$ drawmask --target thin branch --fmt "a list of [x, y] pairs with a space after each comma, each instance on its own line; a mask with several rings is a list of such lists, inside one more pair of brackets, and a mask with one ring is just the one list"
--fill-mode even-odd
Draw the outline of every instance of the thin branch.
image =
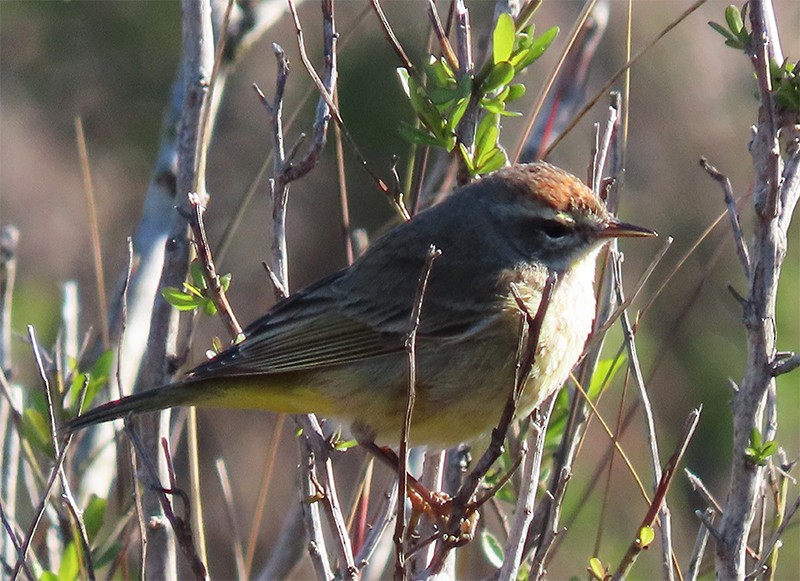
[[[244, 565], [244, 574], [242, 578], [251, 578], [251, 573], [260, 527], [264, 513], [270, 485], [274, 471], [275, 461], [286, 417], [286, 414], [278, 414], [273, 427], [268, 450], [266, 456], [266, 463], [262, 474], [256, 506], [253, 516], [247, 541], [247, 548]], [[270, 558], [270, 563], [275, 558], [274, 551]]]
[[343, 516], [336, 491], [330, 458], [331, 443], [323, 436], [317, 418], [313, 414], [293, 416], [303, 431], [301, 454], [306, 457], [306, 469], [303, 478], [304, 491], [307, 495], [305, 502], [310, 504], [306, 518], [306, 525], [311, 539], [309, 550], [319, 578], [330, 579], [331, 575], [323, 573], [329, 568], [318, 512], [320, 504], [325, 510], [327, 519], [333, 535], [333, 539], [340, 566], [338, 575], [345, 578], [354, 579], [357, 573]]
[[432, 29], [438, 41], [442, 53], [453, 71], [461, 70], [458, 58], [455, 53], [445, 32], [438, 14], [434, 0], [427, 0], [427, 10], [429, 19], [431, 23]]
[[416, 395], [416, 342], [417, 334], [421, 320], [421, 314], [424, 298], [433, 264], [442, 252], [432, 244], [427, 252], [423, 269], [420, 275], [410, 321], [410, 329], [405, 341], [409, 375], [406, 397], [406, 405], [399, 449], [398, 476], [398, 496], [397, 517], [395, 525], [394, 540], [396, 549], [395, 572], [395, 578], [405, 579], [404, 537], [406, 520], [406, 504], [408, 480], [408, 458], [409, 438], [412, 416]]
[[[647, 546], [639, 536], [644, 529], [651, 529], [661, 512], [662, 536], [664, 527], [664, 515], [663, 508], [666, 502], [666, 496], [673, 478], [691, 440], [699, 421], [701, 409], [696, 409], [691, 412], [685, 423], [676, 448], [663, 470], [650, 507], [637, 530], [637, 534], [613, 576], [611, 581], [619, 581], [625, 578], [639, 555]], [[667, 564], [671, 568], [669, 560], [671, 554], [666, 554]]]
[[245, 579], [250, 578], [246, 572], [244, 556], [242, 546], [242, 539], [238, 524], [238, 520], [236, 516], [236, 508], [233, 497], [232, 488], [226, 466], [222, 458], [218, 458], [215, 463], [219, 481], [225, 506], [225, 512], [228, 519], [228, 526], [231, 533], [229, 538], [229, 542], [233, 549], [236, 568], [236, 574], [239, 579]]
[[[629, 360], [630, 369], [639, 393], [643, 411], [645, 416], [650, 457], [655, 485], [657, 488], [662, 477], [655, 426], [655, 421], [636, 349], [634, 332], [626, 310], [622, 312], [620, 320], [623, 328], [624, 338]], [[666, 579], [672, 580], [674, 574], [671, 558], [672, 554], [671, 521], [668, 506], [665, 502], [659, 506], [661, 530], [662, 564], [664, 575]], [[622, 286], [621, 257], [620, 253], [612, 253], [612, 270], [615, 290], [619, 304], [624, 302], [624, 292]], [[618, 571], [624, 570], [622, 564]]]
[[800, 497], [798, 497], [790, 508], [786, 513], [782, 521], [760, 553], [759, 559], [754, 566], [752, 572], [745, 578], [750, 579], [754, 579], [763, 572], [762, 569], [773, 550], [775, 549], [789, 523], [800, 507]]
[[773, 365], [771, 366], [772, 374], [775, 377], [788, 373], [800, 367], [800, 353], [796, 354], [792, 354], [788, 357], [783, 359], [777, 359]]
[[[700, 568], [707, 543], [708, 538], [710, 533], [704, 522], [701, 522], [687, 569], [684, 577], [686, 581], [696, 581], [699, 574]], [[714, 514], [713, 509], [707, 508], [703, 514], [706, 521], [712, 521]]]
[[750, 277], [750, 261], [749, 254], [742, 230], [729, 178], [721, 173], [704, 158], [700, 158], [700, 165], [712, 178], [719, 183], [723, 191], [724, 198], [729, 217], [739, 259], [747, 279]]
[[[160, 440], [166, 466], [166, 473], [170, 483], [168, 488], [163, 486], [159, 477], [158, 469], [144, 447], [144, 443], [133, 428], [128, 418], [125, 419], [125, 430], [128, 437], [133, 444], [145, 469], [142, 474], [150, 491], [154, 493], [161, 506], [163, 515], [170, 524], [175, 534], [175, 538], [184, 555], [187, 559], [196, 578], [202, 580], [209, 580], [206, 566], [198, 554], [194, 543], [191, 522], [191, 504], [187, 494], [176, 486], [174, 471], [166, 437]], [[177, 516], [174, 511], [168, 495], [174, 495], [182, 500], [186, 514], [185, 518]], [[152, 518], [148, 524], [152, 525]]]
[[694, 490], [699, 493], [706, 505], [713, 508], [716, 513], [722, 514], [722, 508], [699, 477], [686, 468], [684, 472], [688, 479]]
[[[746, 357], [745, 372], [733, 399], [733, 437], [731, 459], [731, 474], [728, 486], [725, 512], [719, 527], [720, 540], [716, 543], [716, 575], [720, 578], [743, 578], [747, 572], [746, 548], [764, 481], [765, 468], [751, 462], [746, 453], [754, 430], [762, 434], [774, 428], [764, 423], [769, 391], [775, 388], [772, 367], [776, 354], [776, 300], [782, 265], [787, 252], [788, 230], [800, 193], [797, 171], [800, 160], [792, 119], [777, 119], [771, 85], [770, 60], [782, 62], [774, 14], [770, 0], [752, 0], [748, 3], [752, 30], [746, 51], [754, 67], [760, 90], [760, 104], [757, 123], [749, 148], [755, 173], [753, 190], [754, 234], [750, 248], [751, 269], [746, 300], [743, 306], [743, 322], [746, 335]], [[786, 173], [781, 181], [781, 168], [785, 161]], [[781, 158], [780, 151], [785, 151], [785, 160]]]
[[515, 415], [518, 401], [534, 363], [543, 320], [546, 314], [555, 287], [558, 283], [558, 273], [549, 271], [535, 315], [531, 314], [516, 288], [512, 284], [511, 289], [520, 310], [520, 331], [516, 362], [515, 382], [510, 393], [497, 426], [492, 430], [490, 444], [473, 469], [466, 477], [458, 492], [452, 500], [451, 511], [445, 532], [445, 537], [429, 567], [429, 572], [436, 573], [441, 570], [450, 551], [463, 542], [463, 524], [473, 511], [471, 500], [481, 480], [501, 454], [506, 435]]
[[394, 50], [398, 57], [402, 65], [410, 74], [414, 74], [415, 69], [412, 62], [400, 44], [385, 15], [380, 4], [379, 0], [370, 0], [371, 5], [377, 16], [386, 37], [390, 45]]
[[198, 258], [203, 267], [203, 274], [209, 293], [232, 340], [236, 340], [242, 333], [242, 329], [232, 309], [213, 260], [211, 251], [206, 234], [203, 218], [206, 209], [200, 196], [190, 191], [187, 198], [192, 212], [187, 218], [192, 231]]
[[[555, 480], [555, 486], [548, 490], [543, 499], [550, 499], [550, 503], [541, 503], [548, 508], [546, 520], [541, 529], [542, 533], [531, 567], [531, 579], [538, 581], [544, 578], [545, 572], [545, 565], [550, 550], [557, 537], [560, 514], [568, 483], [571, 477], [570, 468], [562, 467]], [[527, 553], [530, 543], [526, 538], [525, 548]], [[534, 524], [539, 513], [538, 509], [534, 517]], [[529, 527], [528, 538], [534, 528]], [[548, 495], [552, 492], [552, 496]]]
[[380, 507], [370, 526], [370, 531], [366, 538], [364, 543], [355, 558], [356, 564], [359, 570], [363, 570], [367, 567], [372, 556], [391, 521], [395, 516], [395, 509], [397, 505], [397, 487], [396, 483], [392, 483], [388, 493], [384, 494]]
[[91, 236], [98, 300], [99, 311], [101, 324], [101, 333], [104, 351], [110, 348], [110, 338], [105, 279], [102, 261], [102, 250], [100, 242], [99, 225], [95, 195], [90, 171], [88, 153], [82, 119], [79, 115], [75, 120], [75, 131], [84, 184], [84, 192], [86, 197], [89, 227]]
[[531, 427], [531, 431], [528, 437], [528, 444], [534, 452], [528, 455], [524, 468], [515, 510], [515, 518], [510, 530], [504, 554], [503, 564], [497, 577], [498, 581], [513, 580], [517, 579], [519, 569], [524, 553], [525, 542], [534, 514], [536, 493], [539, 487], [541, 465], [544, 454], [544, 441], [550, 416], [556, 399], [554, 392], [541, 404], [542, 413], [537, 413]]
[[[688, 8], [673, 21], [661, 31], [636, 54], [630, 59], [613, 75], [604, 84], [586, 104], [580, 111], [573, 116], [572, 120], [557, 137], [547, 148], [542, 155], [542, 159], [547, 159], [551, 153], [560, 143], [565, 136], [569, 134], [572, 130], [590, 109], [603, 97], [619, 78], [665, 36], [690, 15], [708, 0], [698, 0]], [[519, 158], [519, 150], [515, 157]]]
[[49, 498], [65, 459], [69, 441], [73, 437], [70, 435], [62, 447], [61, 452], [57, 457], [48, 479], [45, 485], [39, 502], [35, 511], [33, 519], [25, 534], [24, 539], [19, 551], [19, 556], [11, 575], [12, 581], [16, 581], [22, 569], [25, 569], [26, 573], [30, 575], [31, 579], [36, 579], [37, 577], [30, 574], [30, 571], [26, 562], [31, 543], [33, 542], [34, 537], [48, 504]]

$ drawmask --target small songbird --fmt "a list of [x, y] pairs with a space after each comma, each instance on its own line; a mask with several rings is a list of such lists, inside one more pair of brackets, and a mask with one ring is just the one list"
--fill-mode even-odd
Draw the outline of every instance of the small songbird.
[[596, 257], [601, 246], [611, 238], [655, 236], [651, 230], [620, 222], [607, 211], [603, 202], [577, 178], [552, 165], [540, 162], [506, 167], [455, 191], [449, 198], [396, 227], [374, 243], [356, 263], [288, 297], [247, 328], [244, 340], [202, 364], [174, 383], [104, 404], [68, 422], [68, 432], [127, 415], [185, 405], [231, 408], [251, 408], [294, 413], [314, 412], [346, 422], [358, 441], [398, 445], [404, 418], [409, 369], [405, 346], [420, 279], [431, 244], [439, 249], [423, 298], [416, 345], [416, 396], [410, 429], [411, 445], [427, 444], [440, 448], [477, 437], [495, 427], [514, 384], [520, 328], [520, 308], [511, 290], [514, 285], [530, 313], [536, 313], [550, 272], [558, 275], [541, 326], [534, 360], [517, 411], [521, 417], [562, 385], [583, 350], [595, 313], [594, 283]]

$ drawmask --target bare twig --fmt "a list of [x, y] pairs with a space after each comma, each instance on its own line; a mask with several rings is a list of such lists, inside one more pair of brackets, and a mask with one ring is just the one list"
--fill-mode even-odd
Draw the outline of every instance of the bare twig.
[[[572, 472], [572, 465], [576, 457], [590, 418], [587, 410], [591, 403], [588, 398], [580, 397], [577, 392], [573, 392], [569, 414], [561, 443], [554, 459], [549, 487], [550, 495], [543, 498], [538, 507], [531, 533], [526, 541], [526, 550], [530, 550], [535, 539], [539, 540], [539, 546], [535, 548], [534, 570], [544, 571], [544, 561], [558, 527], [557, 517], [560, 510], [554, 503], [554, 499], [563, 500], [563, 492], [560, 497], [556, 495], [556, 490], [561, 484], [561, 479]], [[610, 269], [605, 268], [602, 287], [598, 294], [597, 315], [594, 320], [592, 332], [584, 350], [585, 355], [581, 360], [577, 384], [587, 384], [599, 359], [605, 332], [602, 322], [610, 319], [616, 303], [616, 296], [613, 291]], [[601, 149], [598, 136], [590, 172], [591, 179], [589, 183], [601, 184], [604, 170], [597, 152]], [[602, 142], [611, 143], [616, 141], [615, 137], [618, 133], [615, 122], [607, 124], [607, 130]], [[608, 113], [618, 123], [618, 118], [613, 107]], [[610, 175], [619, 175], [621, 168], [613, 167]], [[543, 527], [553, 533], [548, 534]]]
[[230, 305], [215, 266], [205, 230], [203, 216], [206, 208], [200, 196], [190, 191], [188, 197], [192, 213], [187, 217], [192, 230], [198, 258], [203, 267], [203, 274], [209, 293], [232, 340], [241, 335], [242, 329]]
[[[310, 493], [308, 502], [322, 504], [333, 535], [334, 544], [340, 564], [339, 573], [341, 577], [354, 580], [358, 573], [354, 563], [352, 551], [343, 516], [337, 495], [330, 456], [331, 447], [329, 442], [323, 435], [316, 417], [312, 414], [295, 416], [296, 421], [303, 429], [303, 440], [308, 447], [308, 477], [304, 481], [310, 482], [312, 488], [307, 489]], [[321, 565], [327, 563], [323, 550], [325, 545], [319, 544], [321, 531], [311, 530], [309, 535], [320, 550]], [[315, 528], [320, 525], [314, 523]], [[318, 574], [322, 571], [318, 567]]]
[[684, 471], [688, 479], [694, 490], [698, 492], [708, 506], [713, 508], [716, 513], [722, 514], [722, 509], [716, 500], [699, 477], [698, 477], [687, 468]]
[[460, 489], [452, 500], [452, 507], [444, 537], [429, 568], [430, 572], [435, 573], [441, 570], [450, 551], [463, 542], [462, 528], [463, 522], [472, 512], [471, 500], [481, 480], [495, 461], [500, 457], [507, 432], [515, 415], [518, 401], [534, 363], [543, 320], [545, 316], [555, 287], [558, 283], [558, 275], [552, 271], [548, 274], [535, 315], [531, 315], [516, 288], [512, 285], [511, 290], [520, 309], [520, 333], [516, 361], [515, 382], [510, 393], [497, 426], [492, 430], [490, 444], [473, 469], [466, 477]]
[[594, 56], [606, 30], [609, 17], [609, 0], [601, 0], [593, 4], [588, 1], [576, 21], [576, 25], [564, 50], [565, 56], [563, 63], [551, 73], [553, 77], [552, 85], [550, 89], [540, 94], [536, 114], [530, 116], [523, 140], [518, 146], [518, 162], [530, 162], [542, 158], [542, 153], [570, 120], [572, 115], [583, 102]]
[[[20, 432], [21, 415], [16, 403], [17, 396], [21, 395], [20, 389], [9, 384], [7, 376], [12, 370], [11, 324], [13, 291], [15, 286], [19, 232], [15, 226], [7, 225], [0, 230], [0, 387], [2, 394], [0, 401], [0, 488], [3, 492], [5, 505], [2, 506], [4, 523], [8, 521], [16, 521], [17, 505], [16, 501], [19, 472], [21, 440], [17, 436]], [[19, 554], [19, 543], [15, 536], [0, 537], [0, 558], [8, 563], [15, 561]]]
[[376, 515], [373, 520], [369, 533], [355, 558], [356, 564], [360, 571], [365, 569], [370, 563], [370, 561], [393, 517], [395, 517], [395, 509], [397, 505], [397, 487], [396, 483], [392, 483], [388, 492], [383, 495], [383, 499]]
[[796, 354], [792, 354], [788, 357], [781, 359], [777, 358], [772, 366], [772, 373], [774, 377], [788, 373], [800, 367], [800, 353]]
[[[776, 358], [776, 299], [783, 260], [786, 254], [788, 229], [800, 195], [800, 180], [796, 179], [800, 162], [794, 116], [777, 115], [771, 85], [770, 60], [780, 63], [782, 58], [774, 13], [770, 0], [753, 0], [748, 3], [752, 30], [746, 51], [753, 64], [760, 89], [760, 104], [757, 124], [749, 147], [755, 171], [755, 179], [753, 192], [754, 232], [750, 248], [751, 268], [746, 299], [743, 305], [743, 319], [747, 343], [745, 372], [733, 399], [733, 432], [732, 465], [725, 509], [719, 528], [719, 539], [716, 545], [716, 575], [720, 578], [743, 578], [747, 572], [746, 548], [764, 478], [764, 467], [752, 463], [746, 453], [753, 431], [762, 434], [773, 428], [765, 424], [765, 411], [768, 393], [774, 388], [773, 364]], [[784, 140], [785, 147], [780, 147], [779, 140]], [[779, 154], [783, 148], [785, 159]]]
[[[650, 507], [637, 530], [636, 537], [629, 547], [612, 578], [613, 581], [618, 581], [625, 578], [638, 556], [648, 545], [639, 537], [644, 529], [652, 529], [660, 512], [661, 515], [662, 532], [664, 527], [664, 514], [662, 509], [671, 483], [699, 421], [701, 410], [697, 409], [691, 412], [685, 423], [676, 448], [666, 465], [661, 475]], [[666, 554], [667, 565], [671, 570], [670, 554]]]
[[431, 23], [432, 29], [438, 41], [442, 53], [453, 71], [461, 70], [458, 58], [455, 53], [445, 32], [438, 14], [434, 0], [427, 0], [428, 16]]
[[515, 511], [515, 517], [510, 530], [504, 554], [504, 561], [497, 578], [499, 580], [516, 580], [524, 552], [525, 542], [534, 514], [536, 492], [539, 487], [539, 480], [541, 465], [544, 453], [544, 441], [550, 416], [556, 399], [554, 392], [540, 406], [541, 413], [536, 413], [528, 439], [528, 445], [532, 448], [533, 452], [527, 455]]
[[[561, 507], [566, 493], [567, 484], [571, 477], [570, 468], [562, 467], [555, 481], [555, 487], [548, 491], [542, 499], [549, 499], [547, 514], [547, 519], [540, 530], [542, 531], [531, 567], [531, 579], [539, 580], [544, 578], [545, 572], [545, 566], [550, 549], [557, 538]], [[526, 553], [530, 544], [529, 539], [526, 539], [525, 547]], [[538, 509], [534, 516], [534, 523], [539, 513]], [[529, 538], [533, 527], [529, 531]], [[552, 496], [547, 495], [552, 491]]]
[[[251, 573], [258, 535], [267, 499], [269, 488], [274, 472], [275, 461], [286, 416], [285, 414], [279, 414], [273, 427], [268, 451], [266, 455], [266, 463], [263, 471], [256, 505], [247, 541], [247, 549], [245, 557], [243, 578], [251, 578]], [[271, 554], [270, 559], [271, 563], [275, 556]], [[286, 575], [276, 575], [281, 577]]]
[[759, 554], [759, 558], [753, 568], [753, 571], [747, 577], [747, 579], [754, 579], [763, 572], [762, 569], [773, 550], [775, 549], [789, 523], [800, 507], [800, 497], [798, 497], [790, 508], [786, 513], [782, 521]]
[[[2, 499], [0, 499], [0, 520], [1, 520], [6, 533], [5, 537], [15, 551], [15, 560], [21, 556], [21, 549], [20, 540], [15, 529], [16, 523], [11, 522], [4, 508]], [[25, 571], [28, 576], [32, 581], [36, 578], [30, 570], [26, 562], [24, 565]], [[3, 566], [7, 575], [10, 571], [10, 566], [4, 561]]]
[[[158, 469], [144, 448], [144, 444], [126, 417], [125, 426], [126, 432], [142, 460], [145, 469], [143, 473], [149, 489], [156, 495], [162, 508], [162, 513], [170, 524], [179, 547], [188, 561], [196, 578], [202, 580], [209, 580], [206, 566], [196, 550], [192, 529], [191, 504], [188, 496], [184, 491], [177, 487], [167, 438], [161, 438], [160, 443], [166, 467], [165, 473], [169, 482], [169, 487], [164, 487], [159, 477]], [[186, 517], [180, 517], [176, 515], [169, 497], [171, 495], [182, 500]], [[152, 519], [148, 524], [152, 525]]]
[[[621, 320], [630, 369], [639, 393], [646, 422], [647, 432], [647, 438], [650, 450], [650, 457], [653, 473], [654, 487], [658, 488], [662, 476], [655, 427], [655, 421], [636, 349], [634, 332], [626, 310], [621, 315]], [[659, 503], [658, 509], [660, 513], [662, 557], [662, 566], [665, 579], [673, 579], [671, 525], [670, 513], [665, 500], [664, 504]], [[612, 251], [612, 271], [614, 275], [614, 285], [618, 303], [624, 302], [624, 292], [622, 286], [621, 255]], [[622, 565], [618, 571], [623, 570]]]
[[749, 279], [750, 275], [750, 261], [747, 247], [741, 227], [739, 216], [737, 211], [730, 181], [728, 177], [719, 172], [714, 166], [711, 166], [705, 158], [701, 158], [700, 164], [703, 168], [713, 179], [719, 183], [722, 188], [725, 202], [729, 217], [739, 259], [745, 273], [745, 277]]
[[102, 262], [102, 251], [100, 242], [99, 227], [96, 202], [90, 169], [86, 142], [82, 119], [78, 115], [75, 119], [75, 130], [77, 146], [81, 164], [88, 214], [88, 220], [91, 237], [96, 281], [103, 347], [106, 351], [110, 346], [110, 338], [105, 279]]
[[[699, 573], [709, 534], [709, 531], [703, 522], [701, 522], [687, 569], [684, 577], [686, 581], [696, 581]], [[704, 513], [705, 520], [712, 521], [714, 514], [713, 509], [707, 508]]]
[[420, 275], [410, 321], [410, 329], [405, 342], [405, 349], [407, 354], [409, 375], [406, 398], [406, 405], [399, 449], [398, 476], [398, 496], [397, 517], [395, 525], [394, 540], [396, 549], [395, 572], [395, 578], [405, 579], [405, 561], [404, 538], [406, 519], [406, 503], [408, 480], [408, 460], [409, 438], [412, 416], [416, 395], [416, 340], [421, 318], [421, 313], [425, 294], [433, 263], [441, 255], [441, 251], [432, 244], [428, 250], [422, 271]]
[[242, 548], [242, 540], [238, 525], [238, 520], [236, 517], [236, 507], [234, 502], [232, 490], [226, 466], [222, 459], [218, 458], [215, 463], [216, 468], [225, 504], [226, 514], [228, 518], [228, 525], [231, 532], [230, 543], [233, 549], [234, 553], [237, 577], [241, 579], [249, 578], [246, 572], [244, 556]]
[[[708, 0], [697, 0], [666, 27], [662, 30], [635, 55], [631, 58], [613, 75], [604, 84], [579, 112], [574, 115], [571, 121], [547, 148], [542, 155], [542, 159], [546, 159], [555, 148], [559, 145], [561, 141], [577, 124], [583, 117], [608, 91], [618, 79], [656, 44], [679, 24], [706, 2]], [[515, 157], [519, 157], [518, 153]]]
[[385, 15], [380, 4], [379, 0], [370, 0], [371, 5], [377, 16], [386, 37], [390, 45], [394, 50], [400, 60], [402, 65], [410, 74], [414, 74], [415, 69], [412, 62], [400, 44]]
[[23, 541], [18, 553], [18, 557], [10, 578], [14, 581], [18, 579], [20, 572], [24, 569], [31, 579], [36, 579], [37, 577], [31, 574], [26, 562], [31, 544], [48, 504], [50, 495], [57, 479], [66, 457], [65, 453], [68, 448], [69, 439], [73, 436], [69, 436], [68, 440], [62, 447], [61, 452], [57, 457], [48, 479], [41, 494], [41, 498], [36, 508], [32, 521], [27, 530]]

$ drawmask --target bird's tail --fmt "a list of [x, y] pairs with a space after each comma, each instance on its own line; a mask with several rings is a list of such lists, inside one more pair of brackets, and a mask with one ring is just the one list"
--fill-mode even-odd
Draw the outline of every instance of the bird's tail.
[[92, 425], [122, 418], [131, 413], [140, 413], [157, 411], [182, 405], [194, 405], [200, 403], [198, 396], [205, 389], [197, 384], [202, 382], [185, 381], [171, 384], [125, 397], [101, 405], [82, 414], [63, 425], [61, 431], [65, 433], [71, 433]]

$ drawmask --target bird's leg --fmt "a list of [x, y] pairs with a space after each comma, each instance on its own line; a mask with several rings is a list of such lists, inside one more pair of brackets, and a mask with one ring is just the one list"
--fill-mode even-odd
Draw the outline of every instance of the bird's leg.
[[[431, 491], [412, 476], [407, 474], [408, 490], [408, 496], [414, 512], [429, 515], [438, 522], [445, 519], [449, 516], [451, 499], [448, 494], [438, 491]], [[358, 443], [372, 454], [394, 470], [398, 470], [400, 464], [398, 456], [391, 448], [379, 446], [371, 441]]]

